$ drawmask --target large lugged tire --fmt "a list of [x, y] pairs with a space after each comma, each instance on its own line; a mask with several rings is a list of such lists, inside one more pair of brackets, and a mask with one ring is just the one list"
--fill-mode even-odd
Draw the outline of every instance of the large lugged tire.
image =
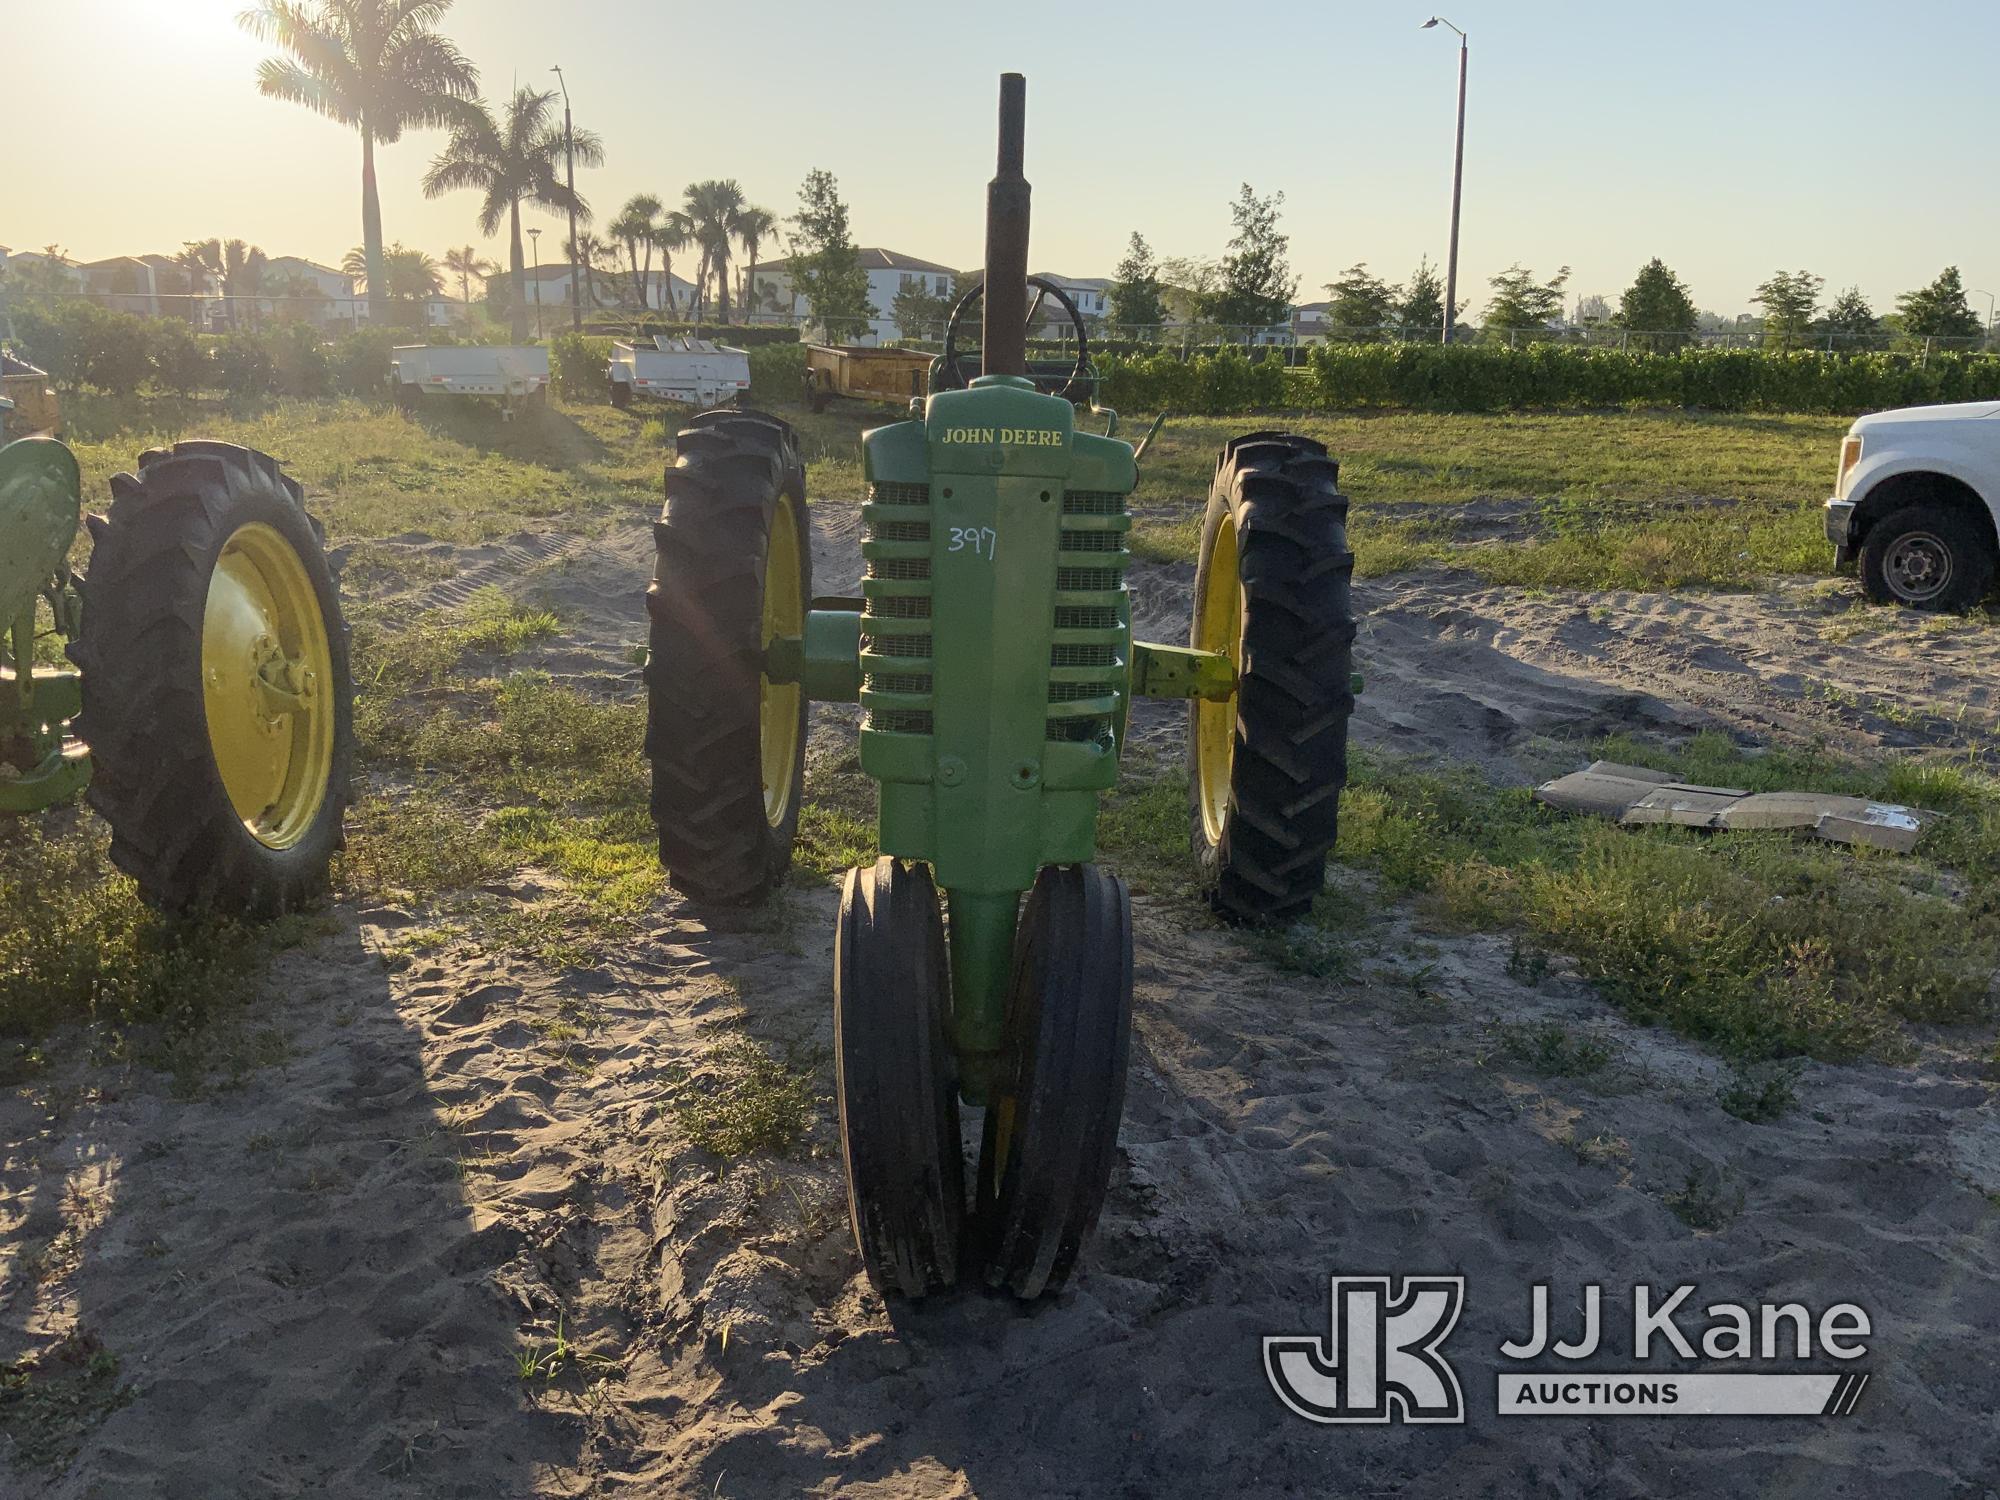
[[1129, 895], [1121, 879], [1093, 865], [1043, 868], [1029, 894], [1017, 931], [1007, 1009], [1004, 1071], [986, 1110], [975, 1216], [976, 1249], [987, 1282], [1029, 1300], [1065, 1285], [1093, 1231], [1109, 1185], [1125, 1094], [1132, 997], [1133, 961]]
[[655, 528], [657, 567], [647, 596], [651, 649], [645, 675], [649, 696], [645, 750], [652, 767], [652, 806], [662, 862], [674, 886], [693, 899], [720, 904], [751, 904], [769, 894], [789, 868], [803, 788], [806, 700], [798, 684], [772, 684], [764, 675], [766, 647], [775, 636], [800, 636], [811, 595], [810, 533], [804, 499], [804, 470], [791, 427], [759, 412], [716, 411], [700, 414], [677, 437], [678, 461], [665, 472], [666, 506]]
[[1193, 703], [1189, 720], [1190, 838], [1214, 908], [1226, 919], [1249, 924], [1284, 924], [1304, 915], [1323, 884], [1325, 859], [1337, 839], [1338, 796], [1345, 782], [1354, 623], [1349, 599], [1353, 559], [1344, 533], [1348, 501], [1337, 489], [1337, 466], [1320, 443], [1288, 433], [1255, 433], [1230, 441], [1219, 457], [1203, 528], [1191, 639], [1196, 648], [1227, 651], [1237, 666], [1238, 692], [1229, 701]]
[[1920, 503], [1904, 506], [1873, 524], [1866, 533], [1860, 555], [1860, 572], [1865, 592], [1876, 603], [1893, 603], [1927, 611], [1960, 611], [1977, 604], [1992, 584], [1996, 562], [1991, 528], [1980, 525], [1967, 513], [1936, 504]]
[[955, 1283], [965, 1208], [955, 1066], [948, 1034], [949, 985], [938, 895], [927, 868], [882, 857], [872, 867], [850, 869], [845, 880], [835, 940], [835, 1035], [838, 1105], [851, 1226], [870, 1281], [884, 1294], [920, 1297]]
[[353, 755], [348, 637], [320, 529], [303, 507], [303, 491], [268, 455], [226, 443], [185, 442], [140, 455], [139, 473], [114, 476], [109, 518], [92, 520], [94, 548], [83, 582], [81, 628], [68, 653], [82, 673], [82, 705], [77, 727], [94, 760], [88, 799], [112, 828], [111, 858], [159, 909], [207, 908], [260, 917], [297, 907], [324, 891], [331, 857], [340, 846]]

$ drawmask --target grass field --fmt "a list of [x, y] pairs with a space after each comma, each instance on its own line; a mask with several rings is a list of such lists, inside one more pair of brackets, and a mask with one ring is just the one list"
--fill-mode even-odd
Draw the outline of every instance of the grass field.
[[[1772, 574], [1822, 570], [1828, 559], [1818, 514], [1844, 424], [1834, 418], [1624, 413], [1490, 416], [1392, 414], [1268, 419], [1321, 440], [1342, 460], [1342, 486], [1354, 501], [1353, 537], [1364, 576], [1424, 565], [1464, 567], [1493, 582], [1546, 587], [1750, 587]], [[539, 528], [559, 514], [569, 529], [603, 522], [629, 504], [655, 507], [670, 429], [661, 415], [567, 403], [504, 425], [486, 409], [425, 411], [419, 419], [359, 402], [282, 402], [245, 414], [208, 401], [75, 399], [67, 416], [90, 485], [129, 465], [139, 449], [201, 434], [276, 452], [317, 497], [336, 542], [420, 532], [442, 540], [473, 541]], [[1170, 419], [1148, 452], [1135, 507], [1135, 547], [1153, 558], [1192, 561], [1215, 451], [1253, 420]], [[780, 406], [800, 431], [812, 469], [813, 498], [857, 501], [862, 487], [857, 445], [864, 427], [894, 417], [889, 409], [843, 404], [821, 414]], [[1468, 539], [1456, 506], [1495, 505], [1506, 534]], [[1146, 420], [1134, 416], [1122, 430], [1136, 437]]]
[[[1723, 742], [1697, 741], [1670, 767], [1699, 781], [1860, 791], [1920, 803], [1953, 814], [1922, 860], [1891, 861], [1774, 836], [1705, 841], [1678, 830], [1617, 831], [1562, 818], [1475, 778], [1362, 759], [1344, 809], [1343, 859], [1442, 928], [1513, 932], [1530, 969], [1541, 952], [1565, 955], [1616, 1003], [1744, 1059], [1896, 1052], [1907, 1023], [1975, 1020], [2000, 951], [2000, 916], [1962, 895], [2000, 879], [2000, 791], [1973, 772], [1741, 754]], [[654, 856], [637, 704], [603, 701], [516, 666], [516, 654], [564, 628], [548, 611], [495, 595], [452, 613], [410, 615], [372, 606], [368, 568], [349, 567], [365, 780], [338, 878], [346, 896], [417, 904], [426, 915], [406, 936], [407, 957], [439, 942], [467, 942], [562, 969], [624, 940], [665, 890]], [[1453, 564], [1498, 582], [1564, 587], [1748, 586], [1765, 573], [1822, 567], [1816, 510], [1841, 424], [1822, 419], [1634, 414], [1517, 417], [1364, 416], [1296, 422], [1341, 457], [1363, 572]], [[417, 534], [461, 543], [532, 530], [596, 531], [639, 523], [656, 509], [669, 429], [659, 416], [566, 405], [504, 425], [481, 410], [408, 416], [357, 402], [283, 403], [243, 414], [200, 403], [77, 401], [68, 413], [93, 505], [140, 448], [196, 434], [257, 445], [288, 460], [338, 544]], [[39, 1039], [65, 1020], [84, 1020], [100, 1049], [206, 1065], [265, 1056], [255, 1033], [212, 1044], [270, 946], [306, 936], [311, 923], [286, 925], [249, 942], [227, 925], [168, 922], [145, 912], [123, 878], [104, 874], [102, 831], [89, 816], [65, 811], [0, 835], [0, 1031], [12, 1070], [37, 1066]], [[1188, 886], [1183, 788], [1171, 778], [1123, 787], [1103, 812], [1104, 848], [1140, 881], [1205, 921]], [[1137, 499], [1140, 546], [1154, 556], [1188, 559], [1214, 453], [1232, 426], [1173, 422], [1155, 443]], [[850, 766], [814, 764], [797, 878], [816, 882], [872, 853], [873, 787]], [[795, 410], [820, 504], [860, 499], [856, 438], [881, 411], [844, 406], [817, 417]], [[1266, 961], [1333, 976], [1357, 961], [1355, 894], [1330, 892], [1313, 923], [1249, 949]], [[1453, 529], [1452, 510], [1485, 501], [1519, 503], [1500, 535], [1470, 541]], [[1618, 759], [1661, 759], [1658, 746], [1610, 745]]]

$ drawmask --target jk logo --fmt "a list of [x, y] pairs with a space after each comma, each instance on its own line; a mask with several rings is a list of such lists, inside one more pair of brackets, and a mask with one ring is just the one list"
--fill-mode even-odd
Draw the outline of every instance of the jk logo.
[[1331, 1277], [1331, 1330], [1329, 1338], [1271, 1336], [1263, 1340], [1265, 1371], [1278, 1398], [1297, 1415], [1318, 1423], [1463, 1423], [1463, 1396], [1452, 1367], [1436, 1352], [1460, 1316], [1464, 1297], [1464, 1277], [1416, 1276], [1401, 1278], [1401, 1294], [1392, 1299], [1390, 1277]]

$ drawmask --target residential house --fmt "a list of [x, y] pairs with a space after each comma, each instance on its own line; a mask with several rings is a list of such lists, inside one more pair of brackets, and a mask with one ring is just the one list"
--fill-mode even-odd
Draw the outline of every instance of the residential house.
[[[567, 315], [570, 304], [571, 267], [565, 262], [526, 267], [523, 273], [524, 294], [531, 310], [539, 299], [545, 322], [553, 314]], [[635, 289], [630, 271], [592, 267], [586, 282], [587, 311], [628, 309]], [[647, 309], [666, 311], [673, 316], [684, 315], [691, 308], [695, 289], [693, 282], [675, 273], [670, 280], [656, 267], [644, 276]], [[483, 278], [487, 286], [506, 281], [512, 273], [504, 269]], [[579, 272], [578, 282], [586, 280]]]
[[50, 280], [60, 280], [63, 284], [81, 290], [82, 278], [75, 264], [60, 256], [53, 256], [41, 251], [11, 252], [7, 253], [6, 263], [11, 277], [17, 284], [24, 279], [38, 274], [43, 266], [52, 266], [57, 269]]
[[[950, 267], [879, 247], [867, 247], [856, 252], [868, 278], [868, 300], [876, 312], [859, 341], [866, 345], [906, 337], [894, 320], [892, 309], [897, 295], [908, 286], [950, 300], [959, 276]], [[751, 320], [791, 321], [809, 326], [813, 318], [809, 300], [794, 288], [791, 259], [760, 262], [756, 270]]]
[[[1108, 278], [1073, 278], [1050, 272], [1034, 273], [1059, 287], [1076, 305], [1080, 313], [1091, 325], [1109, 318], [1109, 292], [1114, 282]], [[1064, 317], [1060, 307], [1044, 307], [1043, 320]]]
[[1294, 308], [1291, 324], [1291, 331], [1294, 342], [1305, 344], [1325, 342], [1331, 331], [1329, 316], [1332, 305], [1330, 301], [1320, 301], [1299, 305]]
[[[287, 320], [305, 320], [327, 325], [351, 325], [366, 319], [365, 294], [357, 294], [356, 278], [344, 272], [298, 256], [276, 256], [266, 261], [262, 282], [268, 293], [260, 299], [260, 312], [265, 316], [277, 316]], [[288, 289], [292, 295], [274, 297], [268, 292], [280, 288]]]

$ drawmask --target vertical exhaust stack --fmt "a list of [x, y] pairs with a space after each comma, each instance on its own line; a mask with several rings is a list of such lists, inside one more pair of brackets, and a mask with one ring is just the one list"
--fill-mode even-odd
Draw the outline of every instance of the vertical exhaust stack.
[[982, 344], [984, 374], [1025, 375], [1030, 185], [1023, 175], [1025, 132], [1025, 77], [1017, 72], [1001, 75], [997, 172], [988, 187]]

